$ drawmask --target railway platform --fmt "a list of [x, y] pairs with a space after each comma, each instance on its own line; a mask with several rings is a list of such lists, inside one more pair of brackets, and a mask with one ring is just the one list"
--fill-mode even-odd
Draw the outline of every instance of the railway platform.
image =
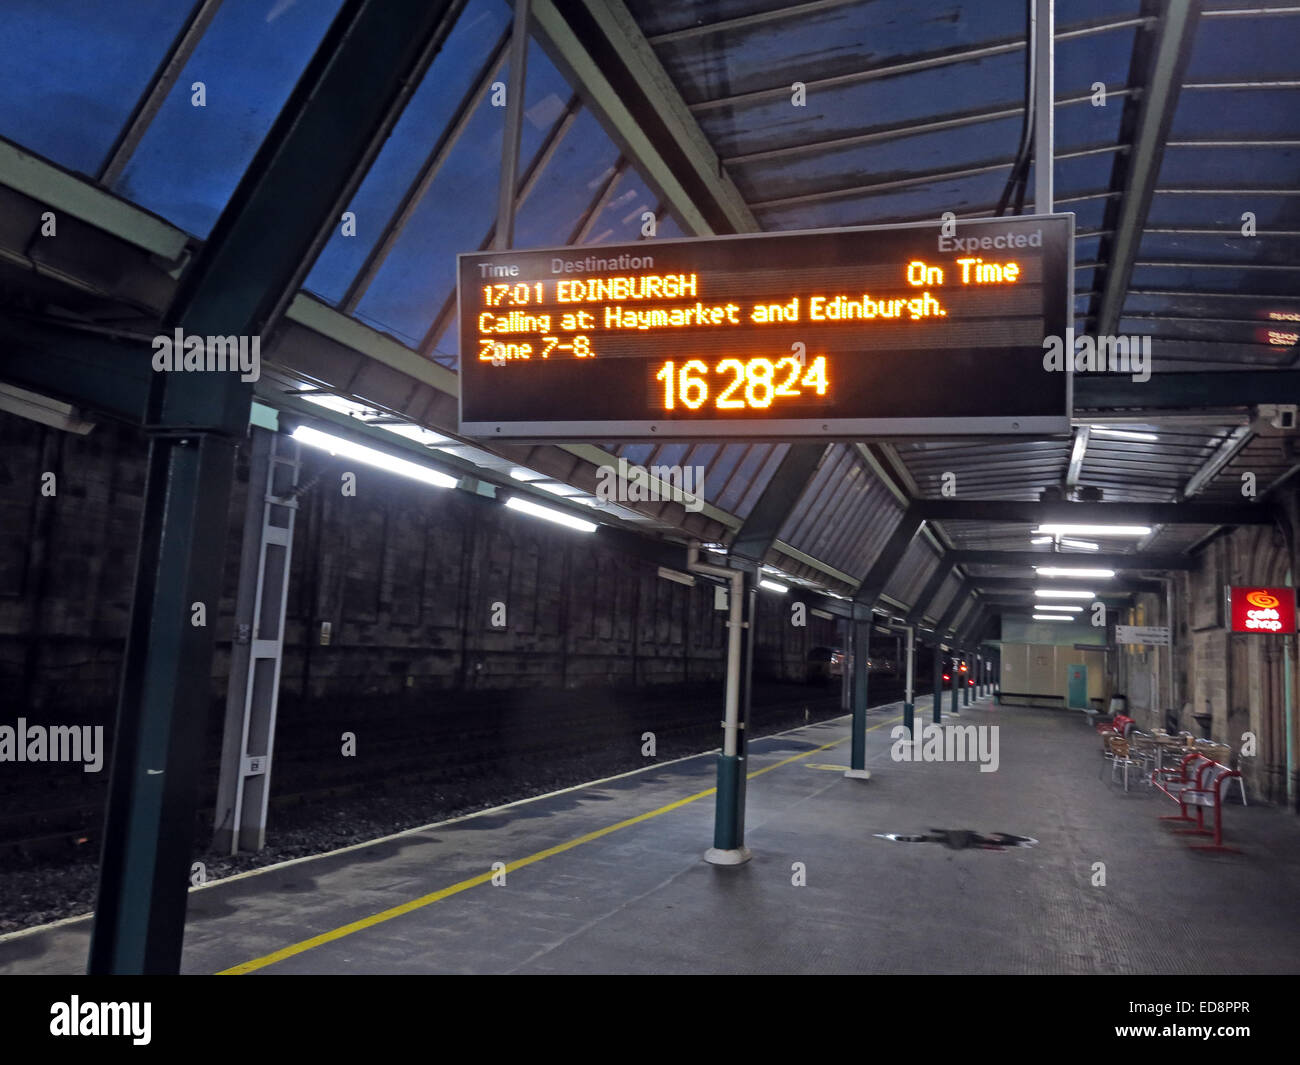
[[[714, 867], [701, 860], [712, 833], [715, 756], [701, 755], [411, 831], [334, 853], [266, 868], [191, 890], [182, 971], [194, 974], [372, 973], [443, 974], [516, 973], [1279, 973], [1300, 970], [1300, 850], [1295, 819], [1262, 804], [1227, 808], [1228, 829], [1241, 854], [1197, 854], [1158, 820], [1167, 805], [1141, 792], [1112, 789], [1100, 775], [1097, 737], [1070, 712], [997, 706], [984, 698], [943, 723], [999, 729], [996, 772], [965, 761], [895, 760], [899, 703], [872, 711], [867, 739], [870, 781], [846, 780], [849, 719], [837, 719], [754, 741], [750, 749], [746, 839], [754, 858], [742, 867]], [[91, 921], [84, 917], [0, 939], [0, 973], [72, 974], [84, 971]], [[1019, 843], [995, 849], [977, 845], [1002, 833]]]

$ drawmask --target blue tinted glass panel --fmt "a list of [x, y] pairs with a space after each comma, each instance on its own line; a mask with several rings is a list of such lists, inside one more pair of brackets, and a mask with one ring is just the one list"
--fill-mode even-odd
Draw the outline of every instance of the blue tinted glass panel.
[[1229, 227], [1240, 231], [1243, 213], [1249, 211], [1255, 215], [1257, 228], [1260, 234], [1267, 229], [1300, 230], [1300, 197], [1283, 195], [1265, 195], [1245, 192], [1223, 195], [1178, 194], [1156, 191], [1148, 215], [1147, 227], [1177, 227], [1196, 228]]
[[[1185, 78], [1189, 82], [1287, 80], [1295, 78], [1297, 56], [1300, 52], [1300, 19], [1291, 15], [1255, 18], [1202, 18], [1197, 30], [1194, 48]], [[1257, 8], [1265, 5], [1249, 5]]]
[[[222, 4], [113, 189], [197, 236], [207, 236], [339, 8], [341, 0], [286, 4], [283, 0], [244, 0]], [[204, 83], [205, 106], [194, 106], [197, 82]]]
[[657, 237], [663, 239], [676, 239], [686, 236], [674, 216], [666, 214], [659, 219], [657, 229]]
[[619, 448], [617, 453], [621, 456], [626, 458], [628, 462], [633, 464], [644, 465], [653, 453], [656, 445], [650, 444], [640, 444], [636, 445], [626, 445]]
[[971, 177], [954, 179], [887, 192], [756, 209], [765, 229], [790, 230], [870, 224], [886, 224], [919, 219], [932, 219], [945, 210], [959, 215], [991, 213], [1005, 186], [1009, 170], [1002, 170]]
[[580, 219], [590, 208], [609, 178], [619, 153], [602, 128], [599, 121], [590, 111], [583, 109], [577, 116], [528, 197], [518, 209], [514, 244], [520, 248], [553, 246], [567, 244]]
[[679, 465], [691, 446], [687, 444], [675, 444], [660, 445], [656, 454], [652, 456], [651, 462], [652, 466], [670, 466]]
[[136, 0], [129, 4], [113, 4], [83, 0], [8, 0], [0, 6], [0, 37], [5, 54], [0, 66], [0, 135], [75, 171], [96, 175], [184, 23], [191, 6], [176, 0]]
[[636, 240], [640, 235], [643, 213], [655, 211], [656, 200], [638, 174], [629, 167], [624, 173], [591, 227], [587, 238], [583, 243], [590, 244], [626, 242]]
[[716, 505], [724, 511], [735, 512], [741, 499], [771, 453], [773, 445], [767, 444], [756, 444], [749, 449], [742, 460], [736, 474], [726, 486], [725, 490], [718, 499]]
[[[419, 345], [443, 305], [455, 289], [456, 254], [481, 249], [495, 219], [505, 107], [495, 106], [491, 93], [480, 104], [441, 170], [420, 202], [358, 306], [357, 317], [414, 347]], [[521, 160], [531, 161], [554, 124], [563, 114], [571, 94], [565, 82], [533, 41], [529, 50], [525, 104], [520, 153]], [[508, 63], [497, 80], [508, 84]]]
[[473, 85], [474, 80], [510, 25], [509, 10], [497, 0], [474, 0], [466, 8], [403, 113], [394, 130], [348, 207], [356, 216], [356, 236], [343, 236], [339, 227], [335, 229], [308, 276], [305, 287], [333, 304], [341, 299], [385, 229], [409, 187], [418, 179], [420, 170]]
[[706, 473], [705, 495], [708, 500], [715, 501], [748, 446], [741, 444], [728, 444], [723, 446], [713, 462], [709, 464]]
[[764, 463], [747, 486], [747, 490], [733, 512], [740, 517], [747, 517], [788, 451], [790, 444], [772, 445]]
[[[793, 17], [747, 24], [661, 44], [657, 52], [689, 103], [823, 78], [859, 72], [866, 65], [879, 68], [919, 54], [935, 54], [1023, 35], [1026, 21], [1024, 5], [1008, 3], [937, 4], [932, 0], [894, 0], [890, 3], [839, 5], [822, 10], [806, 10]], [[715, 22], [710, 10], [700, 21]]]
[[1102, 82], [1111, 91], [1126, 86], [1136, 32], [1132, 27], [1061, 40], [1056, 45], [1055, 92], [1056, 98], [1092, 94], [1094, 82]]
[[806, 108], [792, 108], [788, 94], [704, 110], [697, 115], [706, 134], [723, 158], [888, 128], [895, 129], [953, 112], [973, 112], [1021, 106], [1024, 94], [1024, 50], [977, 61], [947, 64], [918, 72], [886, 76], [845, 85], [808, 89]]

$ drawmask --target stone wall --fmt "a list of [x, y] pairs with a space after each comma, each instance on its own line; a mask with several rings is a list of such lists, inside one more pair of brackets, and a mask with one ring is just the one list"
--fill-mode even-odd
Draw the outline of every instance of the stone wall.
[[[437, 489], [304, 449], [303, 481], [316, 480], [302, 499], [295, 530], [281, 698], [345, 699], [437, 690], [622, 687], [717, 681], [725, 673], [726, 613], [714, 609], [713, 586], [702, 581], [693, 589], [658, 577], [655, 566], [600, 544], [599, 538], [552, 526], [470, 493]], [[132, 429], [104, 423], [82, 438], [0, 414], [0, 679], [10, 711], [77, 721], [110, 719], [127, 629], [144, 482], [146, 440]], [[790, 624], [790, 596], [758, 595], [756, 676], [801, 680], [810, 647], [836, 643], [834, 623], [809, 614], [803, 629]], [[242, 450], [229, 517], [222, 601], [207, 612], [217, 642], [210, 685], [215, 704], [224, 697], [247, 478], [246, 449]], [[357, 472], [356, 496], [341, 494], [341, 473]], [[53, 495], [41, 494], [43, 473], [54, 473]]]

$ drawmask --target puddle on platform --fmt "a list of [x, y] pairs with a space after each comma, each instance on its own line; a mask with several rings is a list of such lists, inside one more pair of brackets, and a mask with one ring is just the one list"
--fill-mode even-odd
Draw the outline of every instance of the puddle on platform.
[[928, 833], [920, 835], [914, 834], [876, 833], [875, 837], [905, 843], [940, 843], [951, 849], [986, 849], [999, 851], [1015, 847], [1035, 847], [1038, 841], [1029, 837], [999, 832], [986, 835], [972, 830], [956, 830], [930, 829]]

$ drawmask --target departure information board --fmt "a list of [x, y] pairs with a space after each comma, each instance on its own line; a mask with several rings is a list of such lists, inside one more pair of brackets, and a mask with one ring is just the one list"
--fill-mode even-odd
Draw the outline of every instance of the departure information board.
[[1044, 360], [1052, 336], [1066, 345], [1072, 310], [1073, 215], [1066, 214], [598, 246], [464, 254], [459, 257], [461, 433], [494, 439], [651, 440], [668, 437], [707, 438], [859, 439], [866, 437], [1056, 433], [1069, 431], [1070, 371]]

